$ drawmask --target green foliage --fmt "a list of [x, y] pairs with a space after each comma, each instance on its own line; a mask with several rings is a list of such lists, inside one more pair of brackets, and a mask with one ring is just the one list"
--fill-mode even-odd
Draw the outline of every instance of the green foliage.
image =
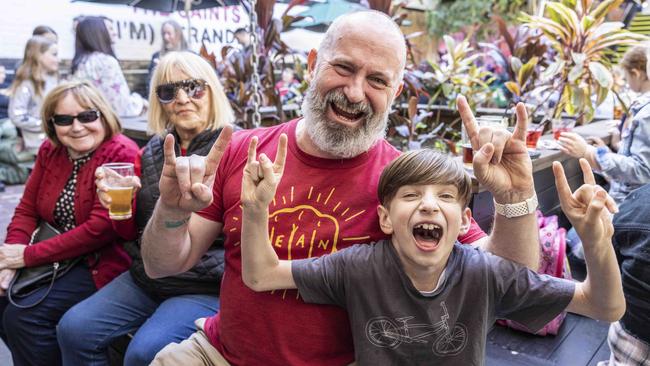
[[434, 0], [434, 4], [431, 10], [427, 11], [427, 17], [429, 33], [437, 37], [441, 37], [445, 34], [450, 34], [462, 30], [468, 26], [481, 25], [488, 24], [491, 20], [491, 16], [495, 14], [501, 15], [508, 20], [512, 20], [527, 4], [527, 0], [458, 0], [454, 1]]
[[[577, 115], [582, 122], [590, 122], [593, 118], [596, 106], [602, 103], [613, 86], [612, 67], [608, 57], [612, 52], [611, 47], [635, 44], [649, 39], [645, 36], [629, 32], [623, 28], [623, 22], [605, 22], [606, 15], [621, 4], [624, 0], [606, 0], [601, 2], [592, 0], [563, 0], [559, 2], [547, 2], [544, 16], [531, 16], [523, 13], [520, 19], [528, 27], [541, 31], [556, 52], [555, 63], [548, 67], [556, 75], [553, 80], [555, 89], [561, 96], [552, 116], [558, 118], [563, 111], [571, 115]], [[596, 102], [592, 102], [592, 95], [596, 95]]]
[[476, 65], [476, 62], [481, 55], [475, 52], [466, 39], [459, 43], [449, 36], [443, 36], [448, 52], [443, 58], [442, 63], [428, 62], [433, 70], [432, 80], [433, 82], [433, 90], [431, 94], [430, 104], [441, 99], [447, 102], [451, 108], [455, 105], [456, 97], [460, 94], [464, 95], [473, 109], [478, 105], [486, 103], [492, 96], [493, 91], [489, 86], [494, 80], [494, 76], [489, 72]]

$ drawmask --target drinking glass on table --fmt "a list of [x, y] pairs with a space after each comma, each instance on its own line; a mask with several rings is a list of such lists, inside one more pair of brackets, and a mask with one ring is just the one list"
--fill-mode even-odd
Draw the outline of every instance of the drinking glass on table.
[[553, 136], [555, 140], [558, 140], [562, 132], [571, 132], [573, 129], [575, 125], [575, 120], [553, 119], [552, 122], [552, 126]]
[[540, 124], [530, 124], [528, 127], [526, 137], [526, 144], [528, 149], [535, 150], [537, 147], [538, 141], [542, 134], [543, 130], [543, 126]]
[[131, 163], [109, 163], [101, 165], [105, 178], [105, 182], [108, 188], [107, 193], [111, 200], [109, 210], [109, 217], [114, 220], [125, 220], [131, 218], [132, 214], [133, 182], [132, 178], [134, 174], [134, 165]]

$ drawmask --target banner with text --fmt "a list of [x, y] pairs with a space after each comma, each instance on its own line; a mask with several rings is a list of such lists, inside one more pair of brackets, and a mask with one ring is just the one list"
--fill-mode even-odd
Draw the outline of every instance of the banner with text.
[[[236, 45], [234, 38], [234, 31], [239, 28], [248, 26], [249, 18], [242, 6], [218, 7], [187, 12], [183, 11], [168, 13], [142, 9], [121, 5], [106, 5], [65, 0], [2, 0], [2, 10], [5, 15], [0, 25], [0, 58], [19, 59], [23, 57], [24, 47], [32, 32], [33, 28], [39, 25], [48, 25], [58, 33], [59, 56], [63, 59], [71, 59], [74, 54], [74, 44], [73, 19], [78, 16], [105, 16], [112, 22], [117, 36], [113, 47], [119, 60], [149, 60], [152, 54], [161, 48], [162, 42], [160, 27], [165, 20], [172, 19], [182, 25], [185, 36], [190, 38], [193, 51], [198, 51], [203, 44], [218, 56], [222, 45]], [[191, 25], [188, 33], [188, 18]]]

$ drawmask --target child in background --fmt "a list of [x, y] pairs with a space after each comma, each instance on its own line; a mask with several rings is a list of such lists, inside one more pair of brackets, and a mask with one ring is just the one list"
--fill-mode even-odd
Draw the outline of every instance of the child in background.
[[650, 182], [650, 81], [647, 70], [648, 48], [644, 46], [636, 46], [627, 51], [620, 64], [624, 71], [626, 81], [630, 89], [640, 96], [631, 104], [629, 116], [623, 121], [619, 153], [612, 152], [606, 145], [597, 147], [590, 145], [578, 134], [571, 132], [562, 132], [559, 142], [562, 151], [576, 158], [585, 158], [597, 172], [601, 172], [610, 178], [610, 195], [617, 203], [621, 203], [630, 192]]
[[289, 68], [285, 68], [282, 73], [282, 80], [276, 83], [275, 88], [279, 95], [281, 99], [282, 103], [286, 103], [291, 100], [301, 96], [298, 88], [300, 84], [295, 78], [295, 73], [293, 69]]
[[50, 39], [42, 36], [34, 36], [28, 40], [22, 64], [17, 69], [15, 78], [10, 88], [9, 117], [14, 125], [20, 130], [23, 139], [24, 149], [30, 152], [35, 156], [41, 144], [45, 139], [45, 134], [43, 128], [40, 114], [41, 106], [46, 94], [58, 84], [58, 74], [59, 64], [57, 44]]
[[279, 260], [269, 240], [268, 225], [268, 209], [283, 173], [287, 140], [282, 136], [274, 164], [264, 153], [256, 160], [257, 137], [251, 140], [242, 183], [241, 202], [243, 206], [242, 229], [242, 279], [255, 292], [297, 288], [304, 302], [337, 305], [347, 309], [354, 340], [356, 362], [361, 365], [426, 364], [483, 364], [487, 334], [497, 317], [508, 317], [536, 330], [564, 310], [607, 321], [619, 320], [625, 310], [620, 274], [611, 242], [613, 227], [605, 205], [607, 193], [595, 184], [591, 169], [585, 160], [580, 160], [586, 183], [572, 194], [560, 163], [553, 166], [562, 209], [588, 245], [586, 250], [588, 271], [586, 282], [578, 283], [538, 274], [519, 265], [475, 248], [458, 244], [455, 238], [467, 230], [470, 222], [471, 179], [458, 161], [431, 150], [412, 151], [402, 155], [385, 168], [380, 178], [378, 192], [381, 204], [377, 209], [382, 230], [392, 238], [369, 245], [357, 245], [323, 257], [291, 261]]
[[[648, 48], [644, 46], [636, 46], [626, 52], [620, 64], [624, 72], [625, 80], [632, 91], [639, 94], [638, 98], [631, 104], [627, 118], [623, 119], [618, 152], [613, 152], [606, 145], [594, 146], [590, 145], [578, 134], [571, 132], [564, 132], [559, 139], [560, 149], [567, 154], [577, 158], [585, 158], [594, 169], [607, 177], [610, 183], [609, 194], [619, 205], [630, 192], [650, 182], [650, 82], [647, 69], [648, 63]], [[574, 229], [570, 229], [567, 235], [567, 242], [572, 252], [578, 259], [583, 260], [583, 250], [581, 242]]]

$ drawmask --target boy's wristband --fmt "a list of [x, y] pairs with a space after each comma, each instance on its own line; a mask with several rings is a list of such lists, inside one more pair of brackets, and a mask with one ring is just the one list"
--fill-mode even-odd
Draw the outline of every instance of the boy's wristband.
[[524, 216], [535, 212], [538, 206], [538, 199], [535, 193], [532, 197], [521, 202], [510, 204], [500, 204], [494, 201], [495, 209], [496, 213], [509, 218]]

